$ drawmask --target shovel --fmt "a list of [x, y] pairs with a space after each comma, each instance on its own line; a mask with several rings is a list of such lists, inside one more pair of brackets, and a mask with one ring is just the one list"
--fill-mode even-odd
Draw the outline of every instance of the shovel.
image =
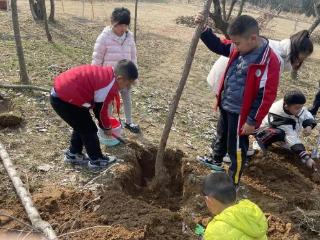
[[124, 139], [112, 133], [112, 137], [113, 137], [119, 141], [120, 143], [125, 144], [127, 143]]

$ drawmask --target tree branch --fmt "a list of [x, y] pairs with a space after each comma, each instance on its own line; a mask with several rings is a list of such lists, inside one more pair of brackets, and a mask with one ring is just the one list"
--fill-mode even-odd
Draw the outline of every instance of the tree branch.
[[240, 3], [239, 10], [237, 16], [238, 16], [242, 15], [243, 9], [246, 2], [246, 0], [240, 0], [241, 2]]
[[228, 17], [227, 15], [226, 21], [229, 21], [233, 10], [235, 5], [237, 1], [238, 0], [232, 0], [229, 10]]
[[10, 159], [8, 154], [3, 145], [0, 142], [0, 157], [7, 173], [12, 183], [21, 202], [26, 212], [28, 217], [35, 228], [40, 230], [49, 240], [56, 240], [57, 236], [49, 223], [43, 220], [42, 219], [38, 211], [34, 206], [31, 197], [30, 193], [25, 189], [24, 185], [19, 176], [17, 172], [15, 167]]
[[226, 0], [221, 0], [222, 6], [222, 12], [223, 16], [222, 14], [223, 20], [227, 21], [226, 20], [226, 15], [227, 17], [226, 12]]
[[34, 90], [38, 91], [49, 92], [50, 94], [51, 90], [49, 89], [36, 86], [28, 85], [12, 85], [0, 84], [0, 88], [8, 89], [25, 90]]

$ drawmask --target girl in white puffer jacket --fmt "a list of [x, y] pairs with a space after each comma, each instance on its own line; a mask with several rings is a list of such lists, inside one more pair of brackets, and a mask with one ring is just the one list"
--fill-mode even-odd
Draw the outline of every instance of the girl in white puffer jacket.
[[[129, 9], [123, 8], [115, 8], [112, 13], [111, 20], [111, 26], [107, 26], [98, 37], [95, 44], [93, 53], [92, 58], [92, 65], [112, 66], [114, 67], [119, 61], [125, 59], [130, 60], [137, 65], [137, 55], [136, 46], [133, 35], [128, 29], [130, 22], [131, 17]], [[125, 127], [131, 131], [135, 133], [139, 133], [140, 129], [138, 125], [133, 123], [132, 118], [132, 111], [131, 92], [131, 88], [120, 91], [123, 102], [125, 117]], [[111, 115], [112, 107], [111, 105], [109, 108], [110, 115]]]

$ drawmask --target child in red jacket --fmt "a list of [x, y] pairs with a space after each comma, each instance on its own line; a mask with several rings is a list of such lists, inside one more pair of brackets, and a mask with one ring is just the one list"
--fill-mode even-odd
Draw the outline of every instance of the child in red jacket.
[[[246, 158], [246, 153], [248, 149], [248, 135], [252, 134], [261, 123], [276, 98], [280, 71], [280, 60], [270, 47], [268, 40], [259, 35], [259, 27], [257, 21], [253, 18], [244, 14], [234, 19], [229, 26], [228, 31], [231, 41], [221, 41], [213, 32], [211, 28], [206, 28], [201, 35], [201, 39], [210, 50], [220, 55], [226, 56], [230, 59], [217, 93], [217, 105], [220, 110], [220, 117], [218, 121], [217, 136], [216, 142], [212, 145], [213, 155], [198, 158], [207, 165], [216, 170], [222, 170], [221, 166], [224, 156], [228, 153], [231, 160], [231, 165], [229, 169], [229, 174], [232, 178], [236, 186], [238, 184]], [[199, 14], [196, 19], [196, 23], [203, 21], [203, 15]], [[242, 155], [241, 160], [237, 154], [237, 148], [241, 148]]]
[[[90, 168], [98, 168], [105, 167], [116, 160], [114, 157], [108, 157], [103, 155], [100, 146], [99, 140], [97, 134], [97, 127], [91, 116], [89, 109], [92, 108], [95, 116], [98, 120], [100, 128], [104, 130], [106, 135], [111, 136], [111, 126], [108, 114], [108, 105], [115, 101], [119, 110], [120, 105], [119, 90], [131, 86], [138, 77], [138, 71], [134, 63], [128, 60], [121, 60], [114, 69], [108, 66], [104, 67], [100, 66], [84, 65], [73, 68], [57, 76], [54, 80], [54, 87], [51, 93], [50, 100], [53, 108], [61, 118], [73, 128], [69, 149], [65, 154], [65, 162], [76, 164], [82, 164], [87, 163]], [[84, 146], [89, 157], [88, 160], [82, 152]]]

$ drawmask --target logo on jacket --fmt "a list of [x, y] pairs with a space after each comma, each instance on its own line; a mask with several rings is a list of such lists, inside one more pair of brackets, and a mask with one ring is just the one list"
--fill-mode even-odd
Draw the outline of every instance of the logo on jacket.
[[257, 69], [255, 73], [256, 77], [260, 77], [262, 73], [263, 72], [259, 69]]

